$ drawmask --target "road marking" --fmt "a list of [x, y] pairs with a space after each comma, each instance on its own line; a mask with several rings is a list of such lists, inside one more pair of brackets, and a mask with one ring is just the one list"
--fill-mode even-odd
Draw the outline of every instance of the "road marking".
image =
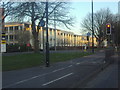
[[12, 84], [4, 86], [3, 88], [11, 87], [12, 86], [26, 82], [33, 79], [47, 75], [61, 70], [65, 69], [69, 67], [72, 67], [72, 65], [70, 65], [64, 68], [58, 69], [51, 72], [40, 75], [34, 76], [30, 78], [22, 80]]
[[76, 65], [79, 65], [81, 63], [76, 63]]
[[64, 68], [58, 69], [51, 72], [56, 72], [62, 70], [73, 66], [74, 65], [70, 65]]
[[51, 81], [44, 84], [41, 86], [45, 86], [52, 83], [64, 78], [69, 76], [73, 74], [74, 73], [70, 73], [61, 77]]
[[74, 65], [71, 65], [67, 67], [72, 67]]
[[66, 68], [60, 68], [62, 69], [58, 69], [51, 72], [56, 72], [64, 69]]

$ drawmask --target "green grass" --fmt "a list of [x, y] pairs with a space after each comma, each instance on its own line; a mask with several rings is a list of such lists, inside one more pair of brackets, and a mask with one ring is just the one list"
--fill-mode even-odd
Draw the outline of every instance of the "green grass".
[[[41, 53], [33, 53], [31, 54], [25, 54], [10, 56], [3, 56], [2, 59], [2, 69], [3, 71], [7, 71], [21, 69], [27, 68], [31, 67], [38, 66], [45, 64], [44, 62], [45, 60], [44, 55]], [[68, 53], [50, 53], [50, 63], [60, 62], [69, 60], [77, 58], [88, 55], [92, 54], [93, 53], [82, 52], [84, 53], [76, 52], [72, 52]]]

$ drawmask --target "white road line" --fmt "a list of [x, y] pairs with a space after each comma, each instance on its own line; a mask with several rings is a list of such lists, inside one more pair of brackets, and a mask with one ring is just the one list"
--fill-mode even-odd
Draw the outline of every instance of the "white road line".
[[58, 69], [51, 72], [56, 72], [64, 69], [66, 68], [60, 68], [62, 69]]
[[5, 88], [13, 86], [19, 84], [26, 82], [33, 79], [47, 75], [53, 73], [67, 68], [73, 66], [71, 65], [68, 66], [64, 68], [58, 69], [51, 72], [40, 75], [34, 76], [30, 78], [19, 81], [15, 83], [9, 85], [3, 86], [3, 88], [6, 87]]
[[26, 79], [22, 80], [12, 84], [4, 86], [3, 88], [5, 88], [13, 86], [18, 84], [23, 83], [30, 80], [40, 77], [41, 77], [48, 74], [47, 72], [46, 74], [44, 74], [36, 76]]
[[79, 65], [81, 63], [76, 63], [76, 65]]
[[74, 73], [70, 73], [61, 77], [51, 81], [44, 84], [41, 86], [45, 86], [52, 83], [64, 78], [69, 76], [73, 74]]
[[67, 67], [72, 67], [74, 65], [71, 65]]

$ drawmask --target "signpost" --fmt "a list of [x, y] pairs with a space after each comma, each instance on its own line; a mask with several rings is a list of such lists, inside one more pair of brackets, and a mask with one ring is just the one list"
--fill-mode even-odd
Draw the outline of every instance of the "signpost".
[[1, 38], [0, 42], [1, 40], [0, 45], [1, 49], [0, 47], [1, 51], [0, 49], [1, 52], [6, 52], [6, 44], [5, 33], [2, 32], [4, 32], [3, 28], [4, 24], [3, 14], [4, 16], [4, 9], [2, 8], [0, 8], [0, 36], [1, 36], [0, 40]]
[[2, 33], [2, 37], [1, 44], [1, 52], [6, 52], [6, 44], [5, 33]]

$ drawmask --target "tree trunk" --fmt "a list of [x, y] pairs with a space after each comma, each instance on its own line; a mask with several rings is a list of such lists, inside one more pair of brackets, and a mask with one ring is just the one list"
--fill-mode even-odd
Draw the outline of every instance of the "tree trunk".
[[32, 25], [32, 31], [34, 44], [34, 52], [37, 53], [39, 52], [39, 46], [38, 33], [36, 29], [35, 18], [34, 3], [33, 1], [32, 4], [32, 19], [31, 17]]
[[33, 33], [34, 45], [34, 52], [37, 53], [39, 52], [39, 43], [38, 36], [37, 32], [35, 33]]

